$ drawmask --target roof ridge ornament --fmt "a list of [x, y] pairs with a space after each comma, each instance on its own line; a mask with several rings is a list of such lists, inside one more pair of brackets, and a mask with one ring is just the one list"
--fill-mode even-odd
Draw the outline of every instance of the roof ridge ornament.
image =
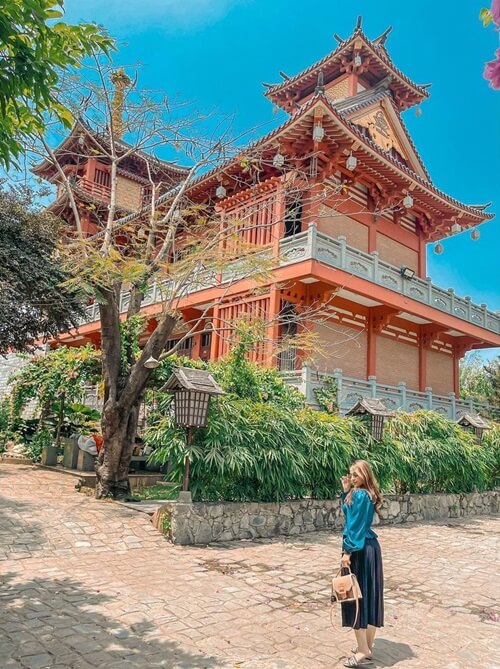
[[359, 15], [357, 18], [355, 31], [362, 31], [362, 15]]
[[390, 33], [392, 32], [393, 28], [392, 26], [388, 26], [388, 28], [378, 37], [372, 42], [376, 45], [384, 46], [387, 39]]
[[325, 91], [324, 84], [324, 75], [323, 70], [318, 71], [317, 83], [315, 89], [315, 93], [317, 94], [326, 92]]

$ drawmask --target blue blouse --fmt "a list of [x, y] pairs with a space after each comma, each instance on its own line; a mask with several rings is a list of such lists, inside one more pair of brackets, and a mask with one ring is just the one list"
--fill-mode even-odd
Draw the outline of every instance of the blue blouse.
[[362, 550], [365, 544], [365, 540], [369, 538], [377, 538], [376, 533], [371, 528], [374, 512], [374, 504], [371, 499], [368, 492], [364, 489], [358, 488], [353, 491], [351, 504], [345, 503], [346, 493], [342, 493], [341, 497], [342, 501], [342, 509], [346, 520], [343, 533], [343, 541], [342, 548], [344, 553], [349, 553]]

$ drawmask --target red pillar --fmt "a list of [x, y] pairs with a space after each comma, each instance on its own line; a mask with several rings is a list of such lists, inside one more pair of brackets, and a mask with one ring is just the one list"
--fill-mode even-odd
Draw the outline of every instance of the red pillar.
[[376, 333], [373, 326], [372, 319], [371, 315], [369, 315], [367, 321], [367, 325], [368, 329], [367, 334], [367, 361], [366, 372], [367, 378], [371, 376], [376, 376]]

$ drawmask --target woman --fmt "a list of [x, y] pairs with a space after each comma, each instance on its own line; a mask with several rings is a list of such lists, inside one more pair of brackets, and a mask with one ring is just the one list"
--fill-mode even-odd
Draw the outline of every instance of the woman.
[[361, 667], [371, 664], [372, 653], [376, 630], [383, 626], [384, 609], [383, 598], [383, 574], [381, 550], [376, 535], [371, 528], [374, 512], [379, 513], [382, 500], [379, 486], [367, 461], [359, 460], [354, 463], [350, 469], [350, 475], [341, 478], [343, 490], [342, 496], [342, 506], [345, 517], [345, 525], [343, 535], [341, 566], [350, 568], [357, 577], [362, 593], [358, 611], [355, 603], [342, 603], [342, 626], [354, 628], [357, 646], [353, 651], [354, 655], [343, 664], [348, 667]]

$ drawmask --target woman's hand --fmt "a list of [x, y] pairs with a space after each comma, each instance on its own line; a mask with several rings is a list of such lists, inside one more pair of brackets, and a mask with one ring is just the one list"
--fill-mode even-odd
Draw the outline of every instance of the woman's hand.
[[350, 567], [351, 558], [350, 554], [344, 553], [341, 557], [341, 568], [346, 568]]
[[344, 493], [348, 493], [350, 491], [351, 485], [351, 481], [349, 476], [344, 476], [340, 478], [343, 490]]

